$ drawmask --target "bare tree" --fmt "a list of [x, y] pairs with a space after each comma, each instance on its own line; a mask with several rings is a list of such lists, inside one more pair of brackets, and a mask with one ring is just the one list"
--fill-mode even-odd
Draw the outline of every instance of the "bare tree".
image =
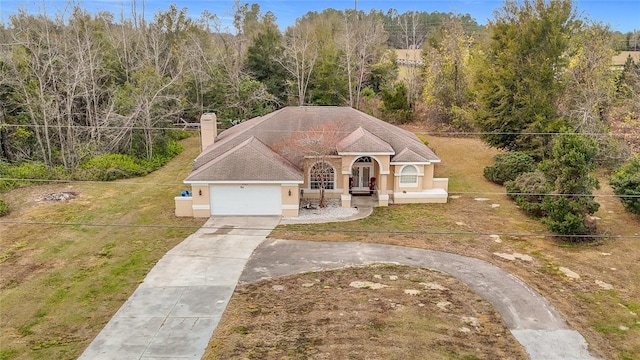
[[307, 131], [294, 133], [282, 142], [275, 146], [276, 150], [284, 157], [288, 159], [298, 167], [304, 168], [305, 164], [309, 166], [310, 176], [317, 184], [319, 192], [319, 207], [326, 207], [325, 194], [329, 179], [335, 175], [329, 161], [331, 157], [337, 155], [336, 145], [344, 135], [341, 131], [341, 125], [337, 122], [330, 122]]
[[283, 67], [290, 73], [293, 78], [295, 95], [298, 105], [301, 106], [305, 104], [307, 88], [318, 56], [318, 45], [309, 22], [305, 21], [297, 20], [295, 25], [288, 28], [285, 34], [284, 55], [280, 62]]
[[372, 14], [366, 15], [360, 12], [348, 10], [344, 12], [344, 32], [337, 43], [341, 45], [348, 79], [349, 101], [349, 106], [358, 108], [360, 104], [360, 100], [361, 92], [369, 71], [369, 65], [379, 59], [383, 51], [386, 40], [386, 34], [382, 26], [382, 22]]

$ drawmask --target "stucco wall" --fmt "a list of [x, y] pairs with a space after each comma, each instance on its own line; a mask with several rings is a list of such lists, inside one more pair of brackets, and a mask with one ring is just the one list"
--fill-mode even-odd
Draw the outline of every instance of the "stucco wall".
[[299, 212], [299, 207], [300, 195], [298, 185], [282, 185], [282, 216], [298, 216]]
[[193, 212], [192, 203], [193, 205], [192, 197], [175, 197], [175, 216], [180, 217], [193, 217]]
[[447, 203], [448, 178], [438, 178], [434, 179], [434, 164], [428, 165], [415, 165], [419, 173], [417, 185], [413, 186], [400, 186], [400, 173], [404, 165], [393, 165], [393, 192], [390, 196], [394, 204], [417, 203]]
[[210, 201], [209, 184], [199, 184], [197, 185], [192, 185], [193, 211], [193, 217], [211, 217]]

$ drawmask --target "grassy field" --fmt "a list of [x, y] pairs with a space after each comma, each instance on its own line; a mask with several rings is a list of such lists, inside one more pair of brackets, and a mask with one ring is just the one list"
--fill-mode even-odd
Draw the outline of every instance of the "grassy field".
[[[173, 198], [185, 186], [180, 183], [191, 169], [191, 164], [199, 149], [197, 137], [184, 140], [185, 151], [162, 169], [143, 178], [105, 183], [75, 183], [34, 186], [14, 190], [4, 195], [13, 212], [0, 220], [18, 224], [0, 224], [0, 359], [76, 359], [137, 286], [154, 264], [169, 250], [202, 224], [203, 220], [177, 219], [173, 214]], [[77, 198], [67, 201], [40, 201], [44, 195], [61, 192], [75, 193]], [[70, 225], [35, 224], [31, 222], [78, 224]], [[81, 224], [102, 224], [105, 226], [90, 226]], [[126, 224], [132, 226], [109, 226], [114, 224]], [[170, 225], [175, 227], [155, 226]]]
[[[144, 178], [108, 183], [51, 184], [18, 189], [3, 195], [14, 211], [0, 221], [15, 221], [19, 223], [0, 225], [0, 359], [72, 359], [78, 356], [128, 297], [160, 257], [202, 224], [203, 220], [177, 219], [173, 216], [173, 197], [184, 187], [181, 183], [199, 149], [197, 138], [185, 141], [185, 152], [162, 169]], [[501, 193], [503, 189], [484, 180], [482, 170], [496, 153], [475, 139], [427, 137], [429, 144], [443, 160], [435, 176], [450, 177], [450, 190], [455, 197], [446, 204], [422, 205], [400, 205], [376, 209], [371, 217], [357, 222], [335, 224], [279, 227], [271, 237], [325, 241], [365, 241], [443, 250], [484, 259], [510, 272], [544, 295], [587, 340], [594, 353], [608, 359], [640, 359], [640, 243], [637, 237], [608, 237], [596, 244], [572, 245], [538, 235], [548, 233], [543, 225], [522, 215], [517, 207]], [[435, 340], [439, 350], [437, 358], [492, 358], [505, 348], [517, 347], [504, 331], [504, 326], [483, 303], [464, 290], [463, 286], [447, 276], [430, 280], [445, 283], [454, 291], [442, 295], [442, 300], [471, 299], [474, 306], [462, 307], [467, 315], [480, 318], [487, 328], [505, 336], [497, 340], [495, 353], [483, 352], [489, 339], [479, 332], [465, 342], [457, 338], [460, 323], [454, 323], [443, 313], [425, 323], [410, 322], [403, 338], [387, 338], [388, 330], [399, 330], [404, 316], [422, 313], [414, 298], [402, 300], [416, 305], [404, 307], [408, 315], [382, 307], [376, 319], [364, 318], [368, 334], [358, 346], [371, 349], [379, 342], [393, 340], [385, 344], [408, 344], [410, 340]], [[323, 301], [325, 293], [320, 287], [291, 287], [300, 291], [288, 293], [288, 303], [278, 302], [283, 296], [268, 297], [271, 310], [247, 320], [241, 310], [253, 303], [263, 306], [260, 297], [279, 282], [272, 282], [239, 289], [225, 315], [218, 334], [210, 349], [209, 358], [226, 350], [215, 344], [232, 342], [250, 333], [247, 324], [258, 326], [259, 320], [284, 309]], [[391, 292], [374, 297], [349, 289], [343, 281], [348, 276], [369, 280], [374, 274], [397, 275], [400, 279], [441, 275], [409, 269], [363, 269], [363, 273], [335, 272], [324, 274], [320, 280], [328, 286], [325, 290], [348, 289], [330, 299], [344, 299], [345, 304], [369, 306], [369, 299], [395, 299], [404, 295]], [[617, 199], [610, 196], [611, 190], [604, 182], [596, 200], [602, 205], [597, 215], [601, 232], [610, 235], [639, 235], [640, 219], [625, 212]], [[306, 336], [304, 314], [292, 312], [283, 322], [289, 332]], [[64, 191], [77, 193], [77, 198], [64, 202], [38, 201], [43, 195]], [[494, 256], [495, 252], [531, 254], [533, 261], [510, 261]], [[303, 275], [280, 280], [285, 284], [315, 282], [319, 275]], [[285, 346], [280, 358], [302, 358], [296, 347]], [[580, 274], [580, 279], [569, 279], [560, 270], [562, 266]], [[278, 345], [277, 338], [263, 337], [261, 348]], [[304, 342], [305, 337], [296, 336], [309, 354], [314, 341]], [[89, 226], [81, 224], [131, 224], [135, 226]], [[33, 224], [29, 222], [62, 222], [76, 225]], [[330, 321], [341, 314], [335, 312], [327, 315]], [[602, 287], [603, 282], [612, 286], [608, 291]], [[490, 235], [500, 234], [500, 242]], [[401, 291], [401, 286], [388, 291]], [[154, 226], [168, 224], [176, 227]]]

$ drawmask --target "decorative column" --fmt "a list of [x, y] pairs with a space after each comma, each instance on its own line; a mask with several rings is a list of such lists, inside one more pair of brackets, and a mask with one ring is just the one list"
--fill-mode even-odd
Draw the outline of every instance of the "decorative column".
[[380, 180], [379, 182], [378, 199], [378, 206], [388, 206], [389, 201], [388, 188], [388, 175], [389, 177], [388, 171], [386, 172], [382, 172], [382, 170], [379, 176]]
[[343, 192], [341, 195], [341, 205], [343, 208], [347, 208], [351, 207], [351, 195], [349, 192], [349, 187], [350, 181], [349, 183], [350, 174], [345, 174], [343, 170]]

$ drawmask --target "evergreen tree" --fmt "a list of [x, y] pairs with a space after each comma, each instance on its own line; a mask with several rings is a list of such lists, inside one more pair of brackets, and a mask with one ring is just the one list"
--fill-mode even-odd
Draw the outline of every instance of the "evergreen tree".
[[547, 213], [544, 221], [550, 230], [556, 233], [566, 235], [589, 235], [595, 232], [595, 225], [588, 220], [587, 216], [595, 213], [599, 207], [593, 196], [593, 190], [599, 186], [598, 180], [590, 175], [597, 165], [595, 159], [598, 153], [598, 147], [592, 139], [581, 135], [571, 134], [558, 136], [553, 140], [552, 158], [541, 163], [540, 168], [545, 174], [548, 183], [553, 185], [554, 195], [545, 197], [542, 204], [542, 209]]
[[276, 97], [281, 103], [285, 103], [286, 99], [286, 89], [287, 71], [279, 62], [283, 55], [284, 49], [282, 43], [282, 35], [278, 29], [273, 16], [268, 13], [263, 18], [263, 23], [264, 30], [256, 34], [254, 39], [247, 51], [247, 57], [246, 64], [255, 79], [263, 83], [266, 87], [268, 92]]
[[570, 35], [576, 25], [571, 0], [546, 1], [542, 0], [526, 0], [519, 2], [508, 0], [489, 27], [490, 42], [480, 61], [475, 83], [480, 108], [477, 118], [477, 125], [483, 132], [494, 133], [483, 136], [484, 140], [492, 146], [504, 149], [525, 151], [537, 157], [542, 157], [548, 137], [538, 136], [532, 133], [549, 132], [556, 132], [564, 125], [557, 113], [556, 104], [563, 91], [559, 76], [566, 67], [567, 60], [564, 55], [568, 48]]

